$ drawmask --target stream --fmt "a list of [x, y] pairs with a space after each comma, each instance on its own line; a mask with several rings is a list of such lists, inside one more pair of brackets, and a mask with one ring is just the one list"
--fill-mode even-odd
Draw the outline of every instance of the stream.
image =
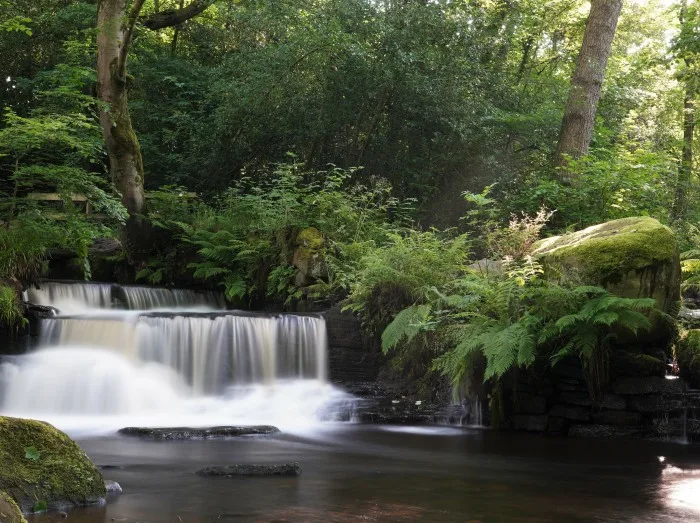
[[[633, 522], [637, 523], [692, 522], [700, 521], [700, 455], [693, 446], [637, 441], [556, 439], [486, 430], [443, 427], [366, 426], [343, 423], [316, 428], [312, 433], [202, 441], [148, 442], [117, 436], [78, 440], [91, 458], [102, 468], [106, 478], [120, 482], [124, 493], [111, 499], [106, 506], [70, 510], [68, 520], [77, 523], [126, 522], [140, 523], [277, 522], [425, 521], [430, 522]], [[299, 477], [205, 478], [194, 475], [201, 466], [234, 463], [276, 463], [298, 461], [304, 469]], [[61, 521], [57, 515], [31, 516], [30, 523]]]
[[[57, 309], [56, 315], [42, 320], [40, 344], [26, 354], [4, 357], [0, 362], [0, 414], [47, 420], [74, 437], [107, 479], [119, 482], [124, 492], [110, 497], [106, 505], [71, 509], [67, 521], [79, 523], [335, 522], [584, 522], [700, 522], [700, 454], [695, 446], [659, 442], [600, 439], [563, 439], [449, 426], [383, 426], [352, 423], [358, 399], [327, 381], [328, 353], [325, 319], [321, 315], [259, 314], [225, 310], [218, 295], [193, 291], [50, 281], [26, 293], [25, 300]], [[282, 430], [276, 435], [188, 441], [146, 441], [116, 434], [121, 427], [198, 427], [271, 423]], [[211, 465], [291, 463], [298, 462], [303, 470], [299, 477], [197, 477], [196, 470]], [[52, 513], [29, 516], [30, 523], [59, 522], [65, 514]]]

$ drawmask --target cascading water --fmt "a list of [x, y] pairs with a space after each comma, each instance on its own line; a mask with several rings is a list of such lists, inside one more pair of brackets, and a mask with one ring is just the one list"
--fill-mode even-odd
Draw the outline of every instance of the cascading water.
[[108, 284], [94, 283], [78, 284], [58, 282], [43, 282], [40, 287], [30, 287], [24, 294], [24, 300], [37, 305], [52, 306], [62, 311], [85, 310], [100, 308], [110, 308], [112, 304], [112, 286]]
[[323, 420], [348, 418], [354, 399], [327, 382], [327, 349], [325, 320], [319, 316], [254, 314], [216, 309], [221, 300], [213, 294], [108, 285], [50, 282], [28, 292], [26, 297], [32, 302], [56, 307], [60, 314], [42, 321], [40, 349], [0, 364], [0, 413], [45, 419], [68, 431], [87, 430], [111, 431], [127, 425], [156, 426], [188, 425], [193, 426], [270, 423], [290, 429]]
[[37, 305], [52, 306], [64, 313], [76, 313], [89, 312], [96, 309], [157, 310], [175, 310], [220, 309], [224, 307], [224, 301], [220, 293], [205, 291], [135, 286], [123, 286], [115, 284], [48, 281], [29, 288], [24, 294], [25, 301]]

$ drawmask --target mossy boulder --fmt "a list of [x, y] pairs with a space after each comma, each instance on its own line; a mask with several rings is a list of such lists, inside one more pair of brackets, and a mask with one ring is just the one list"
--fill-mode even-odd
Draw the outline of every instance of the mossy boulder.
[[296, 273], [294, 278], [294, 282], [297, 287], [304, 287], [310, 285], [317, 279], [323, 276], [325, 266], [323, 253], [325, 245], [325, 240], [323, 235], [319, 230], [314, 227], [309, 227], [300, 231], [297, 235], [294, 242], [295, 248], [292, 259], [292, 264], [296, 269]]
[[700, 329], [693, 329], [686, 332], [681, 338], [677, 346], [676, 355], [681, 377], [685, 379], [693, 388], [700, 388]]
[[[549, 279], [581, 285], [598, 285], [604, 287], [611, 293], [621, 297], [632, 298], [650, 297], [655, 299], [658, 308], [664, 312], [671, 312], [679, 301], [681, 275], [678, 246], [673, 231], [656, 220], [648, 217], [631, 217], [612, 221], [592, 226], [577, 232], [542, 240], [535, 245], [534, 255], [539, 258]], [[672, 328], [657, 314], [653, 319], [653, 327], [646, 339], [651, 344], [667, 344], [673, 335]]]
[[4, 492], [0, 491], [0, 523], [27, 523], [22, 514], [19, 507], [11, 497]]
[[45, 422], [0, 416], [0, 489], [9, 495], [25, 513], [40, 510], [61, 508], [73, 505], [86, 505], [104, 502], [106, 495], [105, 483], [99, 471], [78, 445], [62, 432]]

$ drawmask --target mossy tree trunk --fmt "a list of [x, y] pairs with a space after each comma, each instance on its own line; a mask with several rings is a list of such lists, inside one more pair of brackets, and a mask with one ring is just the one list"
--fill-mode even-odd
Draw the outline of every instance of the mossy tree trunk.
[[147, 223], [142, 217], [145, 211], [144, 182], [144, 170], [140, 146], [132, 125], [128, 105], [128, 90], [127, 59], [137, 21], [141, 20], [144, 26], [154, 30], [181, 24], [205, 10], [214, 0], [195, 0], [181, 9], [159, 12], [144, 18], [139, 18], [145, 0], [98, 0], [97, 35], [97, 94], [101, 103], [100, 120], [109, 161], [109, 168], [113, 182], [122, 195], [122, 200], [129, 213], [126, 231], [127, 248], [132, 257], [138, 258], [140, 252], [147, 251], [150, 244]]
[[556, 165], [562, 168], [562, 177], [565, 181], [572, 182], [572, 173], [567, 170], [568, 158], [577, 158], [585, 154], [588, 150], [593, 133], [597, 104], [601, 95], [602, 84], [623, 2], [622, 0], [592, 0], [591, 7], [584, 34], [582, 45], [572, 79], [572, 84], [564, 115], [559, 139], [556, 151]]

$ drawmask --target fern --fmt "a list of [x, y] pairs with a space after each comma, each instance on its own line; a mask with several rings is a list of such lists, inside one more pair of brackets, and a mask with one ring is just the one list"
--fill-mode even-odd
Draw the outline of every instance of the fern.
[[555, 329], [548, 329], [545, 336], [540, 337], [540, 342], [545, 342], [556, 337], [567, 341], [563, 347], [551, 356], [552, 364], [556, 364], [565, 357], [576, 356], [581, 360], [592, 398], [597, 401], [601, 400], [608, 378], [608, 365], [610, 344], [617, 336], [617, 330], [626, 330], [636, 335], [639, 330], [650, 328], [650, 322], [646, 314], [654, 309], [656, 301], [650, 298], [638, 299], [622, 298], [595, 290], [596, 297], [585, 302], [576, 313], [563, 316], [554, 323]]
[[404, 339], [409, 344], [420, 331], [422, 323], [426, 321], [431, 310], [430, 305], [416, 305], [407, 308], [399, 312], [388, 326], [384, 330], [381, 337], [382, 351], [386, 353], [397, 345]]

